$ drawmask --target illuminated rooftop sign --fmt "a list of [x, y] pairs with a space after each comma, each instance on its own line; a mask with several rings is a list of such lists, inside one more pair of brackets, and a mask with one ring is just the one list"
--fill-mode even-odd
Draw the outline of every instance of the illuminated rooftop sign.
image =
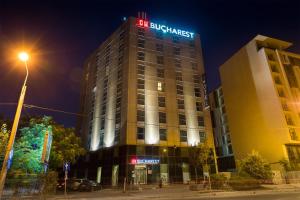
[[194, 33], [192, 32], [187, 31], [179, 29], [178, 29], [164, 25], [152, 22], [146, 21], [148, 20], [141, 19], [137, 19], [137, 26], [141, 26], [139, 27], [154, 29], [158, 31], [162, 31], [164, 33], [169, 33], [184, 37], [192, 39], [194, 38]]
[[159, 164], [160, 160], [158, 159], [134, 159], [136, 158], [132, 159], [131, 160], [130, 164]]

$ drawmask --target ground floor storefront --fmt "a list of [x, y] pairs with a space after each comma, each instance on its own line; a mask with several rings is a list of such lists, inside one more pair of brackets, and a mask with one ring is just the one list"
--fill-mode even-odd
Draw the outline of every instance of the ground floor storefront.
[[[199, 177], [204, 173], [201, 167], [198, 167], [195, 172], [195, 168], [192, 165], [189, 156], [189, 147], [177, 147], [147, 146], [125, 145], [127, 146], [121, 146], [110, 148], [100, 150], [96, 152], [90, 153], [73, 167], [73, 175], [79, 178], [88, 178], [104, 185], [118, 186], [123, 184], [125, 179], [126, 183], [135, 184], [158, 184], [160, 181], [164, 184], [173, 183], [187, 183], [195, 179], [196, 171]], [[215, 171], [215, 165], [211, 164], [210, 169], [213, 174]]]

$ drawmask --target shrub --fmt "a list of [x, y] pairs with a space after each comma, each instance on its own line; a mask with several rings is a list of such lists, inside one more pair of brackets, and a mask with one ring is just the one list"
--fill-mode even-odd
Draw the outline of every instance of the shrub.
[[211, 181], [211, 185], [212, 189], [224, 189], [226, 186], [226, 182], [228, 181], [227, 177], [223, 174], [214, 174], [210, 176]]
[[260, 181], [252, 177], [248, 176], [232, 176], [228, 182], [228, 185], [234, 190], [248, 190], [260, 188]]
[[270, 164], [268, 164], [257, 152], [253, 152], [239, 162], [240, 168], [240, 172], [245, 172], [255, 179], [268, 179], [272, 178], [272, 172]]
[[41, 184], [41, 188], [40, 190], [42, 194], [46, 195], [50, 194], [54, 194], [56, 191], [57, 179], [58, 177], [57, 172], [53, 171], [50, 171], [45, 174], [40, 174], [39, 179]]

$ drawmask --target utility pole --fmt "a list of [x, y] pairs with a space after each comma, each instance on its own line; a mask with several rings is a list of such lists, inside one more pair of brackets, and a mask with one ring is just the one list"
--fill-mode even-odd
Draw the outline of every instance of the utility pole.
[[9, 160], [10, 162], [12, 158], [13, 145], [15, 140], [15, 138], [17, 131], [19, 121], [26, 92], [26, 88], [27, 88], [26, 84], [28, 76], [28, 70], [27, 61], [29, 57], [27, 53], [23, 52], [22, 51], [19, 55], [20, 60], [24, 62], [26, 70], [26, 76], [24, 81], [19, 99], [17, 108], [13, 124], [8, 143], [6, 150], [5, 155], [2, 166], [2, 169], [0, 175], [0, 198], [1, 200], [4, 188], [6, 176], [7, 174]]

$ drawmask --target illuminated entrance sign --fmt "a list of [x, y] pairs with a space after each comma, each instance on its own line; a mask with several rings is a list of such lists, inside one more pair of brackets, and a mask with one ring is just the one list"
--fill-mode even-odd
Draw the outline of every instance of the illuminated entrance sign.
[[154, 29], [158, 31], [162, 31], [164, 33], [169, 33], [181, 36], [192, 39], [194, 38], [194, 33], [192, 32], [187, 31], [179, 29], [178, 29], [164, 25], [147, 21], [148, 20], [141, 19], [137, 19], [137, 26], [141, 26], [139, 27]]
[[129, 164], [159, 164], [160, 162], [160, 160], [158, 159], [131, 159], [131, 163]]

